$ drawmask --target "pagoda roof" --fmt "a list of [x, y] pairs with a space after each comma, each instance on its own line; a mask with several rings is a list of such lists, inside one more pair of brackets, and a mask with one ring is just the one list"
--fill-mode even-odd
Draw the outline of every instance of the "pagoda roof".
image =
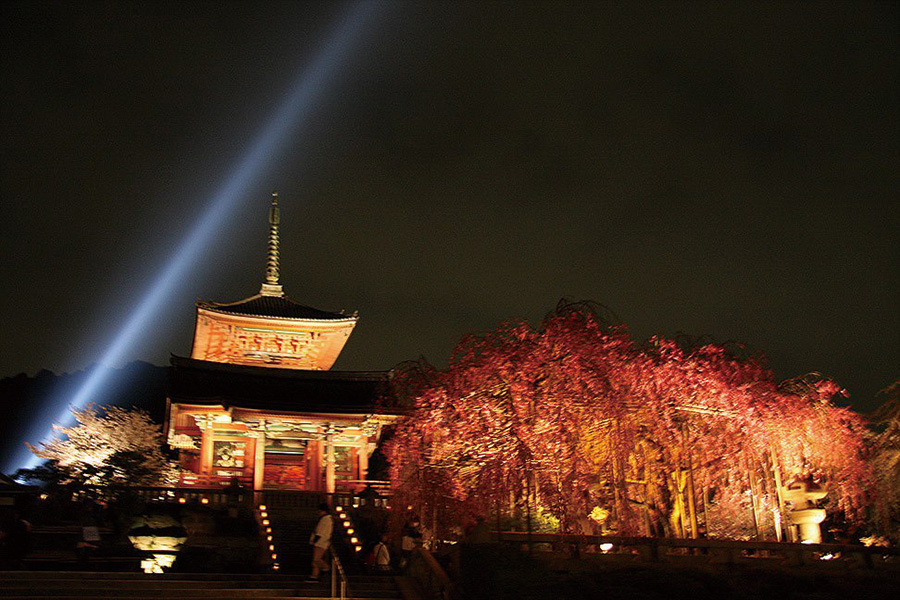
[[283, 369], [227, 364], [172, 356], [169, 396], [172, 403], [279, 412], [342, 414], [400, 414], [398, 410], [386, 406], [380, 401], [390, 395], [390, 373], [385, 371], [361, 372], [317, 371]]
[[356, 314], [335, 313], [321, 310], [300, 304], [283, 295], [272, 295], [258, 294], [239, 301], [228, 303], [222, 303], [210, 301], [198, 301], [198, 307], [217, 312], [232, 314], [251, 316], [283, 318], [327, 321], [348, 320], [356, 320]]

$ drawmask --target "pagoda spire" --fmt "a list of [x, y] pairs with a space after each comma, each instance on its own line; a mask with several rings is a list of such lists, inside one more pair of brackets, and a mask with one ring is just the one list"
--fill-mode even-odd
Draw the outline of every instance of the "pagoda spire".
[[260, 294], [264, 296], [284, 296], [282, 286], [280, 283], [279, 264], [279, 228], [280, 214], [278, 206], [278, 193], [273, 191], [271, 205], [269, 212], [269, 230], [266, 275], [266, 279], [261, 288]]

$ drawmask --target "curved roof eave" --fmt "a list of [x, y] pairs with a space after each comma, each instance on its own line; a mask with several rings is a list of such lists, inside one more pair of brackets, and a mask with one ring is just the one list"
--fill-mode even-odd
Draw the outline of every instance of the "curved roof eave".
[[259, 294], [251, 297], [231, 303], [223, 303], [199, 300], [197, 306], [204, 309], [225, 314], [253, 317], [317, 321], [337, 321], [354, 322], [358, 320], [356, 313], [351, 314], [337, 313], [321, 310], [297, 303], [286, 296], [271, 296]]

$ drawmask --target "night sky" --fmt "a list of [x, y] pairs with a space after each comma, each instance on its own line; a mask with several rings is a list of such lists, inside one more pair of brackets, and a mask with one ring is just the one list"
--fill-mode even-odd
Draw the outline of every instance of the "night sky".
[[[361, 319], [335, 369], [380, 370], [422, 355], [441, 366], [463, 333], [491, 329], [510, 317], [538, 321], [563, 297], [594, 300], [612, 308], [638, 338], [680, 332], [741, 341], [764, 352], [779, 379], [817, 370], [838, 379], [861, 411], [875, 407], [875, 393], [900, 377], [900, 189], [898, 5], [894, 3], [390, 3], [380, 4], [281, 147], [247, 185], [238, 206], [135, 346], [118, 360], [167, 364], [170, 354], [189, 355], [196, 298], [230, 302], [256, 294], [264, 277], [269, 197], [277, 189], [282, 207], [282, 283], [293, 300], [326, 310], [359, 310]], [[2, 3], [2, 202], [0, 206], [0, 376], [78, 370], [95, 361], [167, 261], [350, 5], [338, 3], [27, 2]]]

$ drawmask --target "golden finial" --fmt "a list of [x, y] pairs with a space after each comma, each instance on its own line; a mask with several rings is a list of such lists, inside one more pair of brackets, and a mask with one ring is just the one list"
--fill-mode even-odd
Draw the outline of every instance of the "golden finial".
[[271, 205], [269, 212], [269, 228], [268, 247], [266, 273], [266, 279], [260, 291], [261, 295], [276, 296], [282, 296], [283, 292], [282, 287], [279, 281], [280, 277], [279, 270], [279, 228], [280, 214], [278, 206], [278, 193], [273, 191]]

